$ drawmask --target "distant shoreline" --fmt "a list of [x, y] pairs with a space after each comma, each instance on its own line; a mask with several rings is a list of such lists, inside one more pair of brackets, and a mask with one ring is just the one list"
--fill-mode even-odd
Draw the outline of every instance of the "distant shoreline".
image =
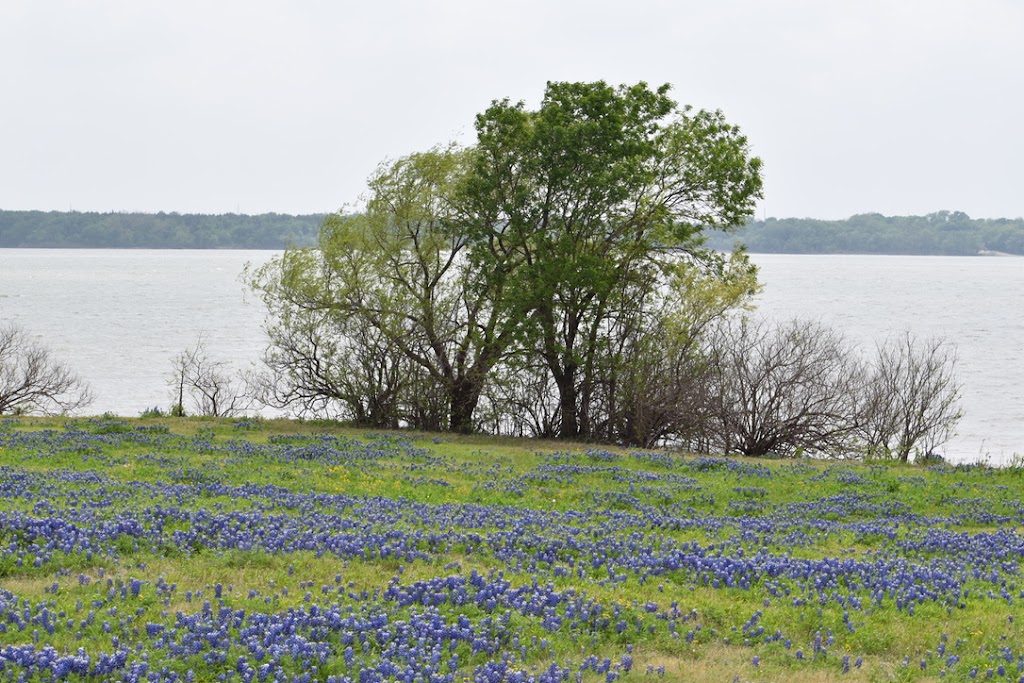
[[[273, 213], [253, 215], [233, 214], [124, 213], [17, 211], [0, 210], [0, 248], [77, 249], [122, 249], [283, 250], [290, 247], [308, 247], [317, 244], [325, 214], [294, 215]], [[705, 231], [706, 248], [730, 252], [738, 241], [752, 254], [829, 254], [967, 256], [1001, 256], [1024, 255], [1024, 219], [973, 219], [962, 212], [941, 211], [923, 216], [884, 216], [880, 214], [862, 214], [839, 221], [794, 218], [755, 220], [729, 232]]]
[[708, 245], [720, 250], [730, 250], [736, 241], [744, 243], [750, 253], [811, 254], [934, 255], [961, 256], [1024, 255], [1024, 218], [974, 219], [962, 212], [941, 211], [923, 216], [886, 216], [879, 214], [861, 214], [844, 220], [780, 219], [771, 218], [751, 222], [735, 231], [709, 233]]

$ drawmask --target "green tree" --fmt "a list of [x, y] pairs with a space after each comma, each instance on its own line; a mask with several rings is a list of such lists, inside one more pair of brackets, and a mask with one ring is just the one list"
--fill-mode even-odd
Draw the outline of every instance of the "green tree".
[[540, 108], [531, 112], [522, 102], [497, 101], [477, 118], [478, 141], [474, 167], [466, 186], [472, 240], [470, 256], [482, 268], [511, 257], [520, 265], [506, 284], [505, 295], [525, 319], [526, 346], [542, 357], [559, 396], [559, 435], [568, 439], [595, 435], [594, 410], [601, 356], [627, 307], [643, 307], [675, 259], [686, 258], [697, 264], [715, 265], [714, 253], [702, 247], [702, 231], [707, 228], [732, 229], [749, 217], [761, 192], [760, 159], [750, 157], [746, 138], [719, 113], [680, 108], [668, 95], [668, 85], [652, 90], [644, 83], [616, 88], [597, 83], [549, 83]]
[[[656, 338], [636, 341], [664, 319], [676, 319], [684, 298], [667, 293], [680, 282], [722, 284], [719, 300], [734, 301], [733, 291], [750, 292], [755, 272], [742, 252], [729, 259], [702, 246], [704, 228], [732, 228], [748, 217], [761, 190], [760, 161], [749, 156], [745, 138], [719, 114], [679, 108], [667, 95], [667, 86], [652, 91], [646, 84], [616, 88], [600, 83], [550, 83], [539, 110], [499, 100], [477, 118], [478, 144], [467, 148], [453, 146], [410, 155], [383, 166], [371, 177], [365, 211], [358, 215], [333, 215], [324, 220], [317, 249], [290, 250], [251, 279], [271, 309], [274, 368], [299, 386], [324, 386], [356, 416], [383, 390], [400, 421], [420, 428], [471, 431], [485, 420], [492, 429], [533, 430], [565, 437], [612, 438], [625, 433], [620, 409], [622, 380], [643, 345], [645, 358], [658, 352]], [[341, 387], [340, 376], [356, 377], [367, 366], [395, 382]], [[556, 406], [521, 412], [528, 403], [545, 402], [548, 392], [557, 395]], [[643, 428], [644, 438], [665, 430]]]
[[[326, 259], [337, 266], [336, 271], [350, 274], [344, 307], [387, 335], [411, 362], [423, 370], [441, 390], [447, 401], [447, 424], [429, 426], [463, 432], [474, 429], [473, 416], [491, 369], [501, 360], [514, 339], [520, 322], [508, 307], [504, 289], [507, 274], [516, 266], [516, 258], [499, 253], [479, 264], [465, 259], [470, 244], [462, 191], [475, 151], [452, 147], [409, 156], [379, 170], [370, 182], [371, 195], [364, 215], [359, 220], [328, 221], [322, 245]], [[352, 260], [358, 258], [360, 266], [354, 268]]]
[[406, 360], [404, 376], [418, 381], [405, 381], [399, 411], [404, 420], [420, 428], [466, 432], [474, 429], [473, 415], [490, 372], [512, 344], [519, 322], [507, 307], [503, 291], [504, 275], [513, 265], [512, 259], [491, 259], [483, 270], [465, 259], [468, 243], [464, 211], [460, 203], [461, 189], [473, 151], [451, 147], [413, 154], [381, 167], [369, 181], [370, 194], [364, 214], [331, 216], [322, 225], [319, 249], [303, 258], [286, 255], [259, 272], [253, 281], [274, 312], [306, 310], [345, 320], [334, 325], [339, 330], [348, 330], [346, 348], [358, 348], [368, 329], [379, 347]]

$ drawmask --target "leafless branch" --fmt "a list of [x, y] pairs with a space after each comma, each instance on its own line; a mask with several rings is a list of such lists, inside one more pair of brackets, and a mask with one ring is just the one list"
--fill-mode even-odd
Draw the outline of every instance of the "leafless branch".
[[865, 389], [860, 421], [860, 433], [869, 455], [895, 458], [905, 462], [913, 455], [928, 455], [952, 437], [962, 414], [959, 402], [962, 388], [956, 373], [957, 358], [955, 349], [945, 339], [933, 338], [922, 341], [907, 332], [901, 336], [891, 338], [878, 346], [870, 377]]
[[33, 338], [22, 328], [12, 323], [0, 324], [0, 414], [20, 412], [40, 412], [46, 414], [64, 414], [74, 412], [92, 403], [93, 396], [87, 383], [71, 370], [66, 362], [54, 358], [49, 348]]
[[195, 414], [216, 417], [232, 417], [243, 413], [251, 407], [245, 380], [240, 374], [231, 372], [228, 362], [212, 359], [207, 355], [205, 335], [201, 333], [194, 345], [186, 349], [172, 361], [173, 369], [169, 384], [174, 394], [175, 403], [172, 413], [184, 414], [186, 397], [189, 401], [191, 409]]

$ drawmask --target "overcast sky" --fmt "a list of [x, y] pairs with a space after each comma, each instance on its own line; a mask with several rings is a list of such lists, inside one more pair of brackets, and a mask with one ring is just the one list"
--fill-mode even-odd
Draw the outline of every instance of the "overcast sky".
[[745, 132], [765, 168], [765, 197], [757, 216], [839, 218], [872, 211], [897, 216], [958, 209], [976, 217], [1021, 217], [1024, 211], [1024, 0], [634, 0], [630, 3], [599, 0], [314, 1], [1, 0], [0, 5], [0, 208], [42, 210], [320, 213], [357, 202], [369, 174], [382, 161], [453, 140], [472, 143], [474, 115], [495, 99], [507, 97], [537, 106], [547, 80], [670, 83], [677, 102], [721, 111]]

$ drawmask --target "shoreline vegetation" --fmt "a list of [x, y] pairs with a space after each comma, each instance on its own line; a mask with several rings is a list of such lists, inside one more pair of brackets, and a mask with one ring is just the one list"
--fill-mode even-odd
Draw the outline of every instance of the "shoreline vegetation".
[[[272, 213], [255, 215], [223, 214], [138, 213], [57, 211], [0, 211], [0, 248], [119, 248], [178, 249], [280, 249], [315, 245], [326, 214], [295, 215]], [[751, 221], [733, 235], [708, 231], [708, 246], [728, 252], [737, 240], [743, 242], [750, 253], [1024, 256], [1024, 219], [973, 219], [963, 212], [942, 211], [922, 216], [884, 216], [880, 214], [859, 214], [844, 220], [829, 221], [806, 218], [773, 218]]]
[[1018, 498], [1024, 469], [718, 457], [547, 441], [345, 428], [336, 423], [252, 419], [104, 418], [21, 418], [0, 420], [0, 531], [0, 671], [4, 680], [211, 681], [513, 683], [668, 681], [1016, 681], [1024, 670], [1024, 624], [1015, 605], [1024, 595], [1018, 569], [1024, 554], [1024, 508]]
[[973, 219], [963, 212], [940, 211], [923, 216], [886, 216], [876, 213], [855, 215], [845, 220], [826, 221], [807, 218], [769, 219], [750, 221], [734, 235], [709, 232], [709, 245], [726, 251], [739, 239], [750, 253], [824, 254], [999, 256], [1024, 255], [1024, 219]]

